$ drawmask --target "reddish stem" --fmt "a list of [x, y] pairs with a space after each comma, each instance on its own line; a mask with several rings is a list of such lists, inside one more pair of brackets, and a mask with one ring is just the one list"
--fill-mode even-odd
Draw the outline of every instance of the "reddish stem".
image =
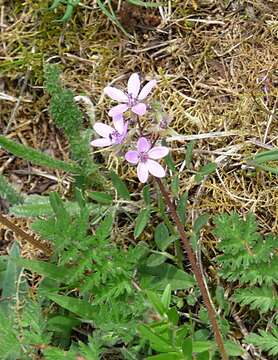
[[221, 354], [222, 360], [229, 360], [225, 350], [223, 340], [217, 323], [215, 311], [211, 303], [209, 294], [204, 281], [202, 275], [198, 262], [191, 246], [185, 232], [184, 227], [181, 222], [176, 211], [176, 208], [174, 204], [171, 200], [168, 192], [162, 182], [159, 178], [155, 178], [159, 186], [161, 192], [163, 196], [170, 211], [170, 213], [177, 227], [179, 234], [180, 234], [181, 244], [184, 250], [187, 254], [194, 274], [197, 281], [205, 304], [215, 337], [216, 342], [219, 348]]

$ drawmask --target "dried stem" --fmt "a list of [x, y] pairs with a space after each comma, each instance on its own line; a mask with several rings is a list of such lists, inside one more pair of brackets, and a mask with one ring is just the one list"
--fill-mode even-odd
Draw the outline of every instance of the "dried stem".
[[0, 214], [0, 222], [14, 232], [15, 234], [24, 239], [34, 246], [36, 248], [42, 251], [47, 255], [52, 255], [52, 251], [51, 250], [47, 245], [36, 239], [32, 236], [28, 234], [13, 223], [7, 219], [7, 218]]
[[176, 208], [169, 195], [168, 192], [160, 179], [156, 178], [158, 184], [161, 192], [163, 196], [170, 211], [171, 216], [175, 223], [179, 232], [181, 240], [181, 244], [184, 250], [187, 254], [194, 274], [199, 286], [205, 305], [207, 309], [209, 318], [212, 326], [215, 337], [216, 342], [219, 348], [221, 354], [222, 360], [229, 360], [225, 350], [223, 340], [217, 323], [215, 311], [210, 300], [210, 297], [201, 273], [200, 268], [195, 255], [191, 246], [188, 240], [185, 232], [184, 227], [181, 222], [176, 211]]

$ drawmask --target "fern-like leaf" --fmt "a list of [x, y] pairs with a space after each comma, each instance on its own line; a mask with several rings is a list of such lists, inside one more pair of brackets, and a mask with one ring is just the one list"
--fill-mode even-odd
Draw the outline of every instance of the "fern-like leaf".
[[238, 289], [233, 296], [234, 300], [242, 305], [249, 305], [251, 309], [259, 309], [263, 313], [264, 313], [270, 310], [278, 309], [278, 300], [277, 295], [274, 289], [270, 287], [263, 287], [261, 288], [254, 288]]
[[259, 330], [259, 335], [254, 333], [251, 333], [246, 339], [247, 342], [259, 347], [262, 350], [267, 352], [271, 355], [273, 356], [277, 356], [278, 354], [278, 328], [272, 330], [272, 333], [264, 330]]

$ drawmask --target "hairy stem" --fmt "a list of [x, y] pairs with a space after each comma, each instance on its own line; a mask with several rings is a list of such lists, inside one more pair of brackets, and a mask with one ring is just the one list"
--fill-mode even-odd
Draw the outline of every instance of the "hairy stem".
[[198, 284], [205, 304], [215, 337], [216, 342], [219, 348], [220, 353], [223, 360], [229, 360], [225, 350], [223, 340], [217, 323], [215, 311], [211, 302], [209, 294], [202, 276], [200, 268], [195, 255], [187, 237], [185, 232], [184, 227], [180, 220], [176, 211], [176, 208], [170, 197], [168, 192], [160, 179], [156, 178], [158, 184], [161, 192], [163, 196], [170, 211], [171, 216], [175, 223], [179, 232], [182, 246], [184, 250], [187, 254], [194, 274]]
[[7, 218], [0, 214], [0, 222], [5, 226], [15, 233], [18, 236], [24, 239], [34, 246], [36, 248], [42, 251], [47, 255], [52, 255], [52, 251], [51, 250], [47, 245], [36, 239], [32, 236], [28, 234], [13, 223], [7, 219]]

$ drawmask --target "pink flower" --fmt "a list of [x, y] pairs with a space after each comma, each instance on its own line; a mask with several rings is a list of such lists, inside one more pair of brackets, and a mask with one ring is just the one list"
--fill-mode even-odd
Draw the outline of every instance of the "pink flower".
[[93, 146], [100, 147], [104, 147], [122, 143], [126, 137], [127, 134], [128, 122], [124, 122], [122, 114], [118, 116], [114, 116], [113, 119], [114, 128], [110, 126], [103, 123], [98, 122], [94, 124], [93, 128], [97, 133], [99, 135], [103, 137], [92, 141], [91, 140], [91, 145]]
[[157, 162], [153, 161], [164, 157], [169, 153], [169, 149], [163, 146], [159, 146], [151, 148], [151, 143], [144, 137], [140, 137], [137, 143], [137, 151], [128, 151], [125, 155], [125, 159], [132, 164], [137, 165], [137, 174], [140, 182], [144, 183], [148, 180], [149, 173], [156, 177], [161, 178], [165, 176], [165, 171], [161, 165]]
[[114, 100], [115, 100], [121, 103], [111, 108], [108, 114], [113, 117], [124, 113], [126, 110], [131, 109], [132, 112], [140, 116], [145, 114], [147, 108], [146, 103], [142, 102], [148, 95], [156, 84], [156, 80], [152, 80], [147, 83], [140, 92], [140, 81], [138, 73], [133, 73], [130, 77], [128, 81], [128, 92], [126, 93], [114, 87], [109, 86], [104, 89], [104, 93]]

